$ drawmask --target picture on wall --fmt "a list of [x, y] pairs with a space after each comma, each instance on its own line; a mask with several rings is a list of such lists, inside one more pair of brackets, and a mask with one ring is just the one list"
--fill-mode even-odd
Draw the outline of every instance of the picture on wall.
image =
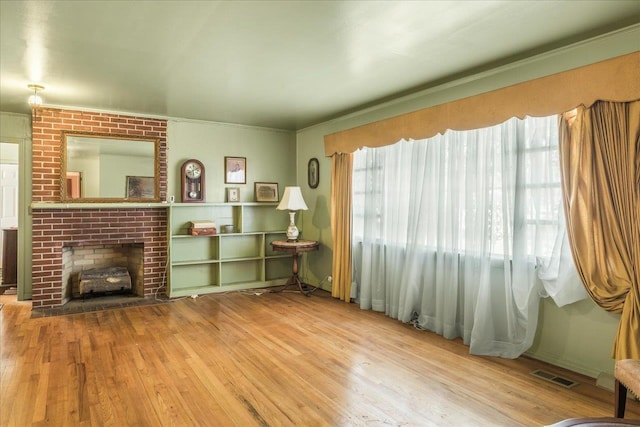
[[246, 184], [246, 157], [235, 157], [225, 156], [224, 160], [225, 162], [225, 183]]
[[259, 182], [255, 182], [255, 196], [257, 202], [278, 202], [279, 200], [278, 183]]
[[237, 187], [227, 187], [226, 190], [227, 202], [239, 202], [240, 200], [240, 189]]
[[308, 163], [308, 184], [310, 188], [314, 189], [318, 187], [319, 183], [319, 162], [317, 158], [311, 158]]
[[155, 181], [154, 177], [134, 176], [126, 176], [126, 191], [125, 198], [141, 199], [145, 199], [154, 198]]

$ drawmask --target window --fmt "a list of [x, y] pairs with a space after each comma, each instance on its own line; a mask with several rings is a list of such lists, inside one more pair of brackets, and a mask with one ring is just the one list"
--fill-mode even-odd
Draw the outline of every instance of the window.
[[[548, 256], [553, 248], [556, 230], [563, 216], [561, 196], [557, 116], [539, 118], [513, 119], [500, 126], [500, 132], [481, 130], [446, 133], [458, 135], [453, 140], [443, 144], [441, 136], [419, 141], [400, 141], [404, 144], [441, 144], [445, 146], [437, 162], [439, 168], [446, 169], [446, 165], [453, 161], [471, 166], [468, 158], [478, 154], [478, 150], [470, 145], [491, 136], [503, 137], [505, 132], [514, 134], [514, 146], [499, 147], [500, 140], [490, 141], [496, 147], [486, 152], [478, 167], [491, 169], [486, 194], [471, 193], [469, 204], [457, 217], [459, 229], [457, 247], [465, 249], [465, 237], [468, 209], [473, 209], [479, 197], [489, 197], [492, 201], [486, 214], [487, 231], [491, 237], [491, 252], [500, 255], [513, 252], [513, 242], [504, 238], [512, 233], [504, 229], [517, 220], [509, 214], [508, 204], [520, 203], [526, 235], [526, 253]], [[381, 178], [391, 186], [398, 185], [396, 191], [401, 192], [410, 187], [410, 183], [390, 185], [387, 181], [389, 174], [385, 172], [385, 159], [393, 149], [389, 147], [371, 149], [366, 147], [357, 151], [354, 156], [353, 179], [353, 218], [352, 231], [354, 240], [359, 241], [364, 238], [365, 216], [365, 203], [372, 203], [373, 198], [387, 197], [380, 182]], [[467, 169], [462, 182], [442, 181], [442, 192], [462, 191], [474, 184], [472, 171]], [[515, 200], [505, 199], [507, 195], [503, 193], [503, 185], [517, 185], [518, 195]], [[382, 225], [382, 210], [378, 208], [366, 215], [374, 215], [377, 223]], [[426, 239], [425, 245], [434, 245], [438, 243]], [[454, 150], [452, 141], [457, 141], [459, 148]], [[514, 175], [506, 178], [503, 173]], [[437, 204], [430, 207], [436, 210]]]
[[[448, 338], [460, 337], [471, 346], [471, 353], [515, 357], [530, 347], [535, 331], [539, 297], [552, 281], [559, 281], [561, 266], [567, 266], [565, 254], [558, 250], [565, 237], [561, 193], [557, 116], [538, 118], [512, 119], [497, 126], [467, 131], [451, 131], [420, 141], [401, 141], [394, 145], [360, 150], [354, 154], [352, 193], [352, 287], [361, 308], [378, 310], [405, 322], [413, 321]], [[563, 282], [555, 287], [574, 286], [563, 272]]]

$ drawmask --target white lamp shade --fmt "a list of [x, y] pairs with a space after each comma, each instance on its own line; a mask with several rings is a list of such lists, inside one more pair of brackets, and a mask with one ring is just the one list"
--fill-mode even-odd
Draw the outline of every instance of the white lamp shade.
[[301, 210], [309, 210], [303, 198], [300, 187], [296, 186], [286, 186], [285, 189], [284, 194], [281, 201], [276, 209], [279, 210], [288, 210], [292, 211]]

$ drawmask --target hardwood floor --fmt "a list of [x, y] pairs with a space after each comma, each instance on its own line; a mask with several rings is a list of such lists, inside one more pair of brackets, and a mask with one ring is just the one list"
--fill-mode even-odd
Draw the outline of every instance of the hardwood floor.
[[[324, 291], [307, 298], [296, 293], [264, 294], [228, 293], [147, 306], [54, 317], [30, 318], [30, 303], [7, 302], [0, 312], [0, 426], [54, 425], [241, 426], [540, 426], [571, 417], [610, 416], [613, 412], [613, 393], [593, 386], [594, 380], [526, 358], [514, 360], [472, 356], [460, 341], [450, 341], [370, 311], [332, 299]], [[528, 374], [540, 367], [582, 383], [568, 390]], [[627, 418], [640, 419], [639, 402], [628, 402]]]

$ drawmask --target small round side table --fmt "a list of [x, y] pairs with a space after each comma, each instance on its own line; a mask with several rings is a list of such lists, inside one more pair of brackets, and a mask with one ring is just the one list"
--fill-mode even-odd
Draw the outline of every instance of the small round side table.
[[311, 287], [311, 285], [301, 282], [298, 275], [298, 260], [301, 253], [315, 251], [319, 249], [319, 244], [317, 241], [301, 240], [295, 241], [278, 240], [270, 243], [275, 251], [284, 252], [292, 254], [293, 261], [292, 266], [292, 276], [287, 281], [283, 287], [275, 292], [282, 292], [290, 286], [296, 284], [300, 292], [306, 296], [308, 296], [318, 288], [316, 287]]

